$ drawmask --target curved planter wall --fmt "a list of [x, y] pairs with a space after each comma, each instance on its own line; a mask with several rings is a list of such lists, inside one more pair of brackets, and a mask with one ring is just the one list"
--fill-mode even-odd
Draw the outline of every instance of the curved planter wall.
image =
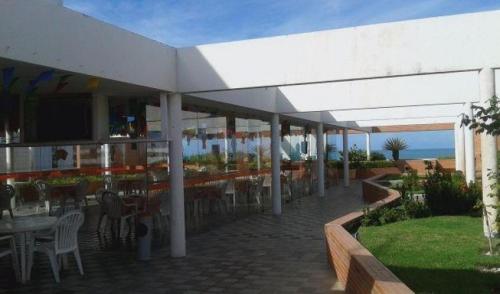
[[[360, 221], [363, 215], [363, 211], [356, 211], [343, 216], [325, 225], [325, 234], [328, 258], [332, 268], [336, 273], [337, 277], [344, 287], [347, 293], [414, 293], [411, 290], [354, 238], [346, 229], [348, 227]], [[398, 192], [373, 182], [385, 175], [380, 175], [363, 181], [363, 197], [369, 204], [370, 209], [375, 209], [392, 203], [401, 197]]]

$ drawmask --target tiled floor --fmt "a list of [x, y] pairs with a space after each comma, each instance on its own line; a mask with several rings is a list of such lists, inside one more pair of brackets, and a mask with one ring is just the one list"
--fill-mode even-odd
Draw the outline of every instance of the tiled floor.
[[251, 216], [228, 224], [222, 225], [207, 232], [190, 235], [187, 242], [188, 257], [177, 259], [170, 258], [168, 246], [155, 246], [152, 260], [148, 262], [136, 261], [133, 241], [123, 241], [118, 244], [98, 237], [90, 224], [82, 230], [81, 249], [84, 264], [85, 276], [79, 275], [74, 261], [70, 258], [69, 267], [62, 272], [62, 283], [56, 284], [53, 280], [46, 257], [41, 255], [36, 258], [31, 281], [27, 285], [21, 286], [13, 281], [8, 258], [0, 259], [0, 292], [6, 293], [182, 293], [331, 293], [336, 280], [327, 263], [323, 230], [323, 225], [334, 218], [362, 207], [360, 183], [355, 183], [348, 189], [337, 186], [327, 192], [328, 196], [321, 199], [315, 196], [309, 196], [285, 205], [282, 217], [274, 217], [268, 212]]

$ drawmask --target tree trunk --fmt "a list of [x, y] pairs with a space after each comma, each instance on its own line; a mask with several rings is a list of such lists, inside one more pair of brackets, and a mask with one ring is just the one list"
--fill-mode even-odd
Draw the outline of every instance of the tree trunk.
[[399, 150], [393, 150], [392, 153], [393, 160], [397, 161], [398, 159], [399, 161]]

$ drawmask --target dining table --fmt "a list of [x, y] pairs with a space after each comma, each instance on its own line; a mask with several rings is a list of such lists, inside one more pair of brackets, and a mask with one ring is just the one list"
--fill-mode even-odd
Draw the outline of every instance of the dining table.
[[34, 216], [26, 216], [16, 217], [12, 219], [6, 219], [0, 220], [0, 234], [6, 234], [19, 236], [18, 237], [20, 249], [21, 281], [23, 284], [30, 279], [30, 273], [27, 272], [27, 265], [28, 261], [26, 259], [31, 241], [33, 232], [51, 229], [55, 224], [57, 220], [56, 217], [36, 215]]

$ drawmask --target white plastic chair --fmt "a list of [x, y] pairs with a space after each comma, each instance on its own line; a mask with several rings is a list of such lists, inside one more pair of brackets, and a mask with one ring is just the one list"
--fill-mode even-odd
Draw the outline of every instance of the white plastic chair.
[[[46, 211], [50, 214], [51, 214], [51, 188], [49, 184], [42, 180], [36, 180], [34, 184], [37, 191], [39, 195], [39, 201], [43, 201], [44, 202]], [[38, 211], [38, 205], [37, 207], [37, 213]]]
[[20, 279], [20, 269], [19, 264], [16, 247], [16, 244], [14, 236], [10, 235], [5, 235], [7, 236], [0, 236], [0, 241], [9, 241], [9, 248], [7, 249], [0, 249], [0, 258], [10, 255], [12, 260], [12, 265], [15, 272], [15, 276], [17, 281], [21, 280]]
[[53, 228], [53, 240], [46, 240], [37, 244], [33, 239], [30, 246], [30, 255], [28, 258], [28, 276], [30, 275], [33, 262], [33, 258], [34, 252], [41, 252], [46, 254], [49, 258], [53, 274], [56, 281], [58, 284], [60, 282], [59, 271], [60, 266], [58, 259], [69, 253], [73, 253], [80, 273], [82, 276], [84, 273], [79, 250], [78, 237], [78, 232], [84, 221], [84, 214], [80, 211], [71, 211], [59, 218]]

